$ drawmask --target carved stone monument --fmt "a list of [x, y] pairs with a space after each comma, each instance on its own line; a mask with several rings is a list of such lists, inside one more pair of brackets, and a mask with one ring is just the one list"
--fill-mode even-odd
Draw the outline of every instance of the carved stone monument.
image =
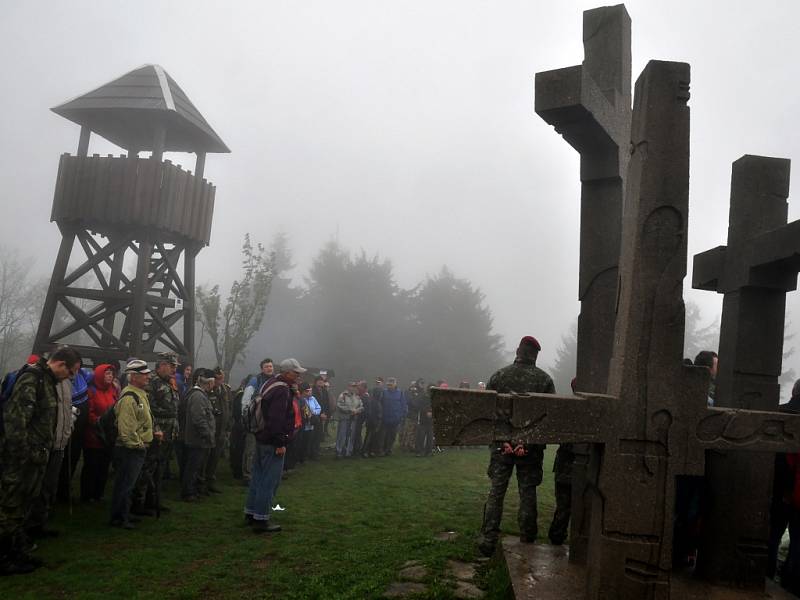
[[[715, 406], [775, 411], [779, 402], [779, 378], [781, 374], [786, 292], [796, 289], [800, 258], [800, 222], [787, 224], [790, 160], [746, 155], [733, 163], [728, 244], [694, 256], [693, 287], [724, 293]], [[762, 500], [772, 494], [773, 458], [771, 454], [756, 457], [737, 452], [719, 453], [710, 453], [706, 474], [709, 491], [709, 509], [704, 521], [705, 538], [698, 556], [698, 568], [710, 579], [749, 585], [763, 581], [769, 531], [769, 514]]]
[[[534, 443], [580, 442], [597, 444], [599, 459], [585, 573], [584, 596], [591, 599], [662, 600], [697, 596], [698, 582], [688, 583], [672, 575], [672, 543], [676, 476], [704, 474], [706, 450], [766, 452], [800, 448], [800, 416], [760, 411], [707, 407], [708, 370], [682, 365], [684, 326], [683, 282], [687, 261], [689, 150], [689, 65], [682, 63], [651, 61], [637, 80], [631, 130], [630, 160], [626, 186], [612, 359], [607, 394], [551, 395], [499, 395], [493, 392], [435, 389], [432, 393], [435, 429], [438, 444], [490, 444], [497, 440], [522, 439]], [[558, 585], [558, 572], [574, 581], [576, 571], [539, 564], [543, 573], [532, 573], [531, 598], [566, 598], [575, 585]], [[539, 581], [549, 580], [549, 587], [536, 588]], [[760, 499], [765, 509], [769, 497]]]
[[[629, 156], [631, 109], [631, 20], [623, 4], [612, 7], [600, 7], [583, 13], [584, 60], [582, 65], [537, 73], [535, 85], [535, 108], [537, 113], [550, 124], [580, 153], [581, 201], [579, 295], [581, 310], [578, 322], [578, 341], [576, 379], [577, 389], [598, 393], [606, 393], [613, 342], [623, 199]], [[577, 445], [574, 450], [571, 538], [571, 559], [583, 563], [586, 557], [594, 483], [596, 479], [596, 457], [586, 445]]]

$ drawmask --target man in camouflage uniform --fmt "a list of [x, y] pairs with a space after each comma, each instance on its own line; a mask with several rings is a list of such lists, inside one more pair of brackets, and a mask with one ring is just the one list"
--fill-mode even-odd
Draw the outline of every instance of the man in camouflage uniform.
[[555, 490], [555, 509], [548, 535], [550, 542], [555, 545], [562, 545], [567, 538], [571, 513], [572, 475], [572, 466], [574, 462], [573, 444], [566, 443], [560, 445], [557, 451], [553, 467]]
[[0, 478], [0, 576], [31, 572], [43, 563], [27, 553], [24, 526], [33, 502], [39, 496], [54, 438], [57, 420], [57, 383], [78, 371], [80, 367], [80, 356], [73, 348], [61, 347], [55, 351], [49, 360], [41, 359], [34, 365], [27, 367], [19, 373], [10, 397], [3, 405], [3, 434], [0, 440], [0, 464], [2, 471]]
[[[520, 440], [498, 440], [492, 445], [488, 473], [491, 485], [484, 511], [484, 515], [478, 549], [487, 557], [493, 554], [499, 537], [504, 498], [512, 472], [516, 466], [520, 498], [518, 520], [520, 531], [520, 540], [525, 543], [533, 543], [538, 535], [536, 487], [542, 482], [542, 468], [544, 445], [526, 444]], [[490, 379], [487, 389], [503, 393], [556, 393], [551, 377], [535, 365], [540, 347], [539, 342], [531, 336], [524, 336], [520, 342], [514, 363], [497, 371]]]
[[[163, 439], [154, 441], [147, 449], [145, 461], [133, 492], [133, 502], [131, 513], [135, 515], [154, 516], [156, 507], [156, 485], [160, 485], [166, 462], [171, 455], [173, 442], [178, 432], [178, 392], [174, 377], [178, 366], [178, 356], [171, 352], [159, 353], [155, 372], [151, 375], [147, 391], [152, 415], [154, 432], [163, 432]], [[168, 512], [168, 508], [162, 505], [158, 508], [162, 512]]]
[[[572, 469], [575, 458], [573, 444], [569, 443], [559, 445], [555, 458], [553, 468], [554, 477], [555, 507], [553, 518], [548, 534], [548, 538], [553, 545], [561, 545], [567, 540], [571, 511], [572, 485]], [[573, 394], [575, 393], [576, 378], [572, 378], [571, 387]]]
[[222, 493], [215, 485], [217, 466], [227, 441], [231, 427], [231, 401], [232, 394], [230, 386], [225, 383], [225, 375], [220, 367], [215, 367], [214, 372], [215, 384], [208, 396], [213, 409], [215, 421], [215, 446], [210, 450], [205, 469], [205, 480], [207, 484], [206, 489], [212, 493]]

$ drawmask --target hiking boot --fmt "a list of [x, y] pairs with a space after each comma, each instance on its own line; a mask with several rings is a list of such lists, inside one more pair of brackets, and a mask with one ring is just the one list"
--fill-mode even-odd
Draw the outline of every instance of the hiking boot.
[[133, 515], [151, 517], [155, 516], [155, 512], [152, 508], [137, 507], [133, 507], [130, 512]]
[[19, 546], [18, 546], [20, 553], [27, 556], [38, 549], [38, 545], [24, 532], [20, 536], [19, 543], [18, 541]]
[[490, 557], [494, 555], [495, 549], [495, 545], [485, 541], [483, 541], [478, 544], [478, 549], [481, 554], [486, 557]]
[[38, 526], [32, 528], [28, 530], [29, 535], [36, 538], [55, 538], [61, 534], [58, 530], [46, 528], [42, 526]]
[[0, 561], [0, 576], [12, 576], [14, 575], [31, 573], [39, 567], [35, 565], [17, 558], [8, 557]]
[[32, 555], [24, 549], [17, 553], [16, 557], [16, 562], [29, 564], [36, 568], [43, 566], [44, 562], [41, 558], [36, 557]]
[[268, 521], [254, 520], [252, 524], [252, 530], [254, 534], [272, 533], [281, 532], [281, 526], [276, 524], [272, 524]]
[[245, 525], [252, 525], [254, 521], [254, 519], [252, 515], [246, 514], [244, 520]]

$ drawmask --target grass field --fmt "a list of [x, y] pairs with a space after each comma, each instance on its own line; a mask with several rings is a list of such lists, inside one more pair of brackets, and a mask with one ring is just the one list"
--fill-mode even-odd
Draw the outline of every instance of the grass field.
[[[0, 579], [0, 598], [192, 598], [359, 599], [380, 597], [406, 560], [420, 560], [429, 570], [428, 593], [419, 598], [452, 598], [452, 582], [444, 576], [447, 559], [473, 560], [478, 557], [474, 542], [488, 485], [485, 472], [488, 461], [487, 449], [448, 449], [429, 459], [401, 453], [386, 458], [335, 460], [330, 455], [302, 466], [281, 484], [276, 501], [288, 509], [274, 517], [284, 528], [279, 534], [255, 536], [243, 524], [242, 510], [246, 489], [224, 472], [220, 486], [225, 492], [193, 505], [177, 502], [177, 482], [165, 482], [164, 499], [173, 510], [160, 519], [146, 518], [134, 532], [108, 528], [108, 505], [76, 505], [70, 517], [61, 505], [52, 525], [63, 532], [58, 539], [41, 541], [37, 553], [47, 564], [32, 575]], [[507, 582], [501, 565], [492, 560], [481, 569], [479, 583], [488, 590], [487, 598], [504, 598]], [[545, 458], [545, 479], [539, 493], [540, 533], [545, 535], [552, 512], [552, 451]], [[507, 533], [517, 533], [516, 514], [518, 495], [513, 480], [507, 496], [503, 527]], [[432, 536], [441, 531], [457, 531], [458, 537], [452, 541], [435, 541]]]

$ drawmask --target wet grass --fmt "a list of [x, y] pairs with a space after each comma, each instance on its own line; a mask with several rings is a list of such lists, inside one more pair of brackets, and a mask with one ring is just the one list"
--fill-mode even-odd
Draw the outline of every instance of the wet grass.
[[[274, 535], [255, 536], [243, 524], [242, 510], [246, 489], [224, 472], [220, 486], [225, 492], [193, 505], [177, 502], [177, 482], [165, 482], [164, 499], [173, 510], [158, 520], [147, 518], [132, 532], [107, 527], [108, 505], [75, 505], [72, 516], [60, 505], [53, 526], [63, 533], [58, 539], [42, 541], [37, 553], [47, 564], [32, 575], [0, 579], [0, 598], [188, 598], [360, 599], [380, 597], [407, 560], [419, 560], [429, 569], [428, 592], [419, 598], [452, 599], [452, 584], [444, 570], [448, 559], [471, 561], [478, 557], [474, 542], [479, 526], [488, 483], [485, 472], [489, 457], [487, 449], [449, 449], [428, 459], [402, 453], [387, 458], [335, 460], [330, 455], [298, 468], [280, 487], [276, 501], [288, 509], [274, 516], [284, 530]], [[490, 598], [506, 598], [508, 582], [502, 564], [496, 559], [483, 566], [477, 577]], [[545, 479], [539, 491], [540, 531], [546, 532], [552, 512], [552, 451], [545, 458]], [[503, 530], [515, 535], [518, 498], [512, 481], [506, 503]], [[458, 532], [455, 541], [436, 541], [432, 536], [445, 530]]]

